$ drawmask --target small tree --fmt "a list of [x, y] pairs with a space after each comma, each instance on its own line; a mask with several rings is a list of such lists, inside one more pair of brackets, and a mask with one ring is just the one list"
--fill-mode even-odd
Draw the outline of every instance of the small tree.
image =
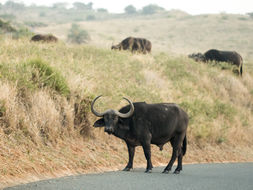
[[133, 14], [137, 13], [137, 12], [136, 8], [132, 5], [128, 5], [128, 6], [124, 8], [126, 9], [124, 9], [126, 14]]
[[75, 24], [72, 24], [72, 26], [70, 30], [69, 29], [68, 37], [68, 41], [72, 42], [70, 43], [75, 43], [79, 44], [83, 43], [87, 43], [90, 38], [88, 32], [84, 30], [81, 29], [79, 25]]
[[142, 13], [145, 14], [153, 14], [159, 11], [164, 10], [164, 8], [158, 6], [153, 4], [149, 4], [151, 5], [144, 6], [142, 9]]

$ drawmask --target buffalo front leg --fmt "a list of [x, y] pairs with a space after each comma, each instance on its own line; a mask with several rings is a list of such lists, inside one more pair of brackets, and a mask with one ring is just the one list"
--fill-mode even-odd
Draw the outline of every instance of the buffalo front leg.
[[151, 156], [151, 151], [150, 142], [148, 142], [150, 143], [146, 142], [143, 144], [142, 145], [144, 151], [145, 157], [147, 161], [146, 173], [150, 173], [152, 171], [153, 165], [152, 167]]
[[130, 171], [133, 167], [133, 162], [135, 151], [135, 146], [132, 146], [127, 143], [129, 158], [129, 160], [127, 166], [122, 170], [125, 171]]

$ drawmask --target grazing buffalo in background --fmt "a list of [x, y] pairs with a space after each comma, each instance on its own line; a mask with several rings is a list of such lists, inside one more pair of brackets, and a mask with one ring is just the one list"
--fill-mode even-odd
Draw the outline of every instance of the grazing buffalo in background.
[[242, 75], [243, 69], [242, 70], [243, 64], [243, 60], [240, 54], [234, 51], [222, 51], [214, 49], [210, 49], [212, 50], [209, 50], [203, 54], [200, 53], [188, 55], [188, 57], [192, 58], [196, 61], [201, 61], [205, 62], [212, 61], [221, 62], [225, 62], [229, 63], [233, 65], [236, 65], [238, 68], [239, 75], [243, 76]]
[[172, 166], [176, 159], [178, 159], [178, 165], [174, 172], [177, 174], [182, 170], [182, 159], [186, 152], [187, 144], [186, 134], [188, 123], [188, 114], [176, 104], [170, 103], [148, 104], [144, 102], [137, 102], [133, 103], [126, 98], [123, 98], [129, 102], [129, 105], [122, 107], [119, 111], [111, 109], [99, 114], [94, 108], [95, 101], [102, 96], [98, 96], [91, 102], [91, 112], [98, 117], [103, 117], [94, 123], [94, 127], [105, 127], [104, 131], [117, 137], [124, 140], [128, 147], [129, 159], [128, 163], [124, 169], [124, 171], [128, 171], [133, 168], [133, 162], [136, 146], [142, 146], [147, 162], [146, 172], [151, 172], [152, 168], [153, 168], [151, 160], [151, 144], [155, 144], [162, 150], [164, 144], [170, 141], [173, 148], [173, 151], [171, 159], [167, 166], [162, 173], [167, 173], [171, 170]]
[[113, 49], [125, 50], [129, 50], [133, 53], [134, 52], [140, 52], [146, 54], [147, 52], [150, 53], [151, 51], [152, 45], [150, 41], [144, 38], [141, 38], [129, 37], [125, 39], [117, 45], [114, 45], [110, 48]]
[[31, 39], [31, 41], [35, 41], [35, 42], [39, 41], [46, 42], [57, 42], [58, 40], [56, 37], [51, 34], [46, 34], [44, 35], [40, 34], [36, 34], [38, 35], [34, 35]]

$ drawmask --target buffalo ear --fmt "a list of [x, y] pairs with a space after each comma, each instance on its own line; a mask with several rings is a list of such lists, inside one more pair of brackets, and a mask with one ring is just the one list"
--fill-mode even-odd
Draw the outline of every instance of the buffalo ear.
[[92, 125], [95, 127], [101, 127], [105, 126], [105, 123], [103, 118], [102, 118], [98, 120]]
[[120, 129], [125, 130], [130, 130], [130, 129], [128, 121], [123, 121], [123, 120], [119, 118], [119, 120], [118, 125]]

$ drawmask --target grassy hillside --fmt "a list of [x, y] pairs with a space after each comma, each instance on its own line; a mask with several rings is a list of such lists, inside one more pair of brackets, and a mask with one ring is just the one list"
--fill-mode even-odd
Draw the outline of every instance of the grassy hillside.
[[[174, 11], [170, 11], [162, 14], [158, 14], [147, 16], [128, 17], [101, 21], [85, 21], [77, 22], [83, 29], [87, 31], [91, 37], [89, 44], [105, 48], [110, 48], [112, 44], [118, 43], [128, 36], [144, 37], [150, 40], [153, 46], [152, 49], [153, 52], [165, 52], [182, 55], [186, 55], [195, 52], [204, 52], [212, 48], [237, 51], [241, 54], [246, 63], [250, 63], [253, 58], [253, 47], [252, 43], [253, 39], [251, 32], [253, 29], [253, 19], [245, 15], [220, 14], [210, 15], [201, 15], [193, 16], [185, 14], [178, 14], [181, 12]], [[65, 40], [68, 32], [72, 24], [66, 22], [63, 24], [56, 24], [45, 27], [34, 28], [34, 32], [50, 33], [54, 34], [63, 40]]]
[[[188, 150], [184, 162], [245, 161], [253, 161], [252, 145], [253, 125], [253, 69], [245, 65], [242, 79], [232, 72], [233, 68], [228, 65], [216, 65], [196, 63], [185, 56], [173, 55], [166, 53], [159, 52], [149, 55], [132, 54], [128, 52], [113, 51], [88, 45], [84, 46], [67, 45], [62, 42], [56, 44], [38, 43], [30, 43], [29, 39], [19, 40], [1, 39], [0, 60], [0, 186], [50, 177], [79, 173], [119, 169], [124, 167], [128, 159], [126, 146], [118, 139], [103, 133], [103, 130], [93, 129], [92, 125], [96, 118], [90, 112], [90, 101], [96, 96], [103, 93], [104, 97], [99, 103], [97, 109], [101, 111], [108, 108], [113, 108], [117, 109], [126, 104], [122, 99], [123, 95], [134, 101], [145, 101], [149, 103], [162, 102], [176, 102], [189, 113], [190, 119], [188, 134], [189, 143]], [[165, 165], [169, 161], [171, 148], [166, 144], [164, 152], [159, 152], [158, 147], [152, 146], [152, 157], [154, 165]], [[146, 162], [141, 147], [136, 152], [135, 167], [145, 166]]]

